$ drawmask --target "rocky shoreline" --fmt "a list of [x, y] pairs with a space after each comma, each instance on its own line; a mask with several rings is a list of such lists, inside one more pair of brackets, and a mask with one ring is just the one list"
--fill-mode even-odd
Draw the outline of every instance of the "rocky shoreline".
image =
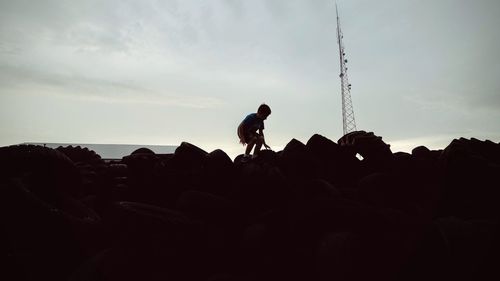
[[334, 280], [500, 280], [497, 264], [500, 260], [499, 236], [500, 198], [500, 144], [476, 139], [455, 139], [443, 150], [430, 150], [423, 146], [416, 147], [411, 153], [393, 153], [381, 137], [369, 132], [357, 131], [344, 136], [336, 142], [315, 134], [305, 144], [293, 138], [282, 151], [263, 150], [257, 159], [242, 164], [240, 155], [233, 160], [222, 150], [207, 152], [185, 141], [171, 154], [156, 154], [147, 148], [139, 149], [119, 160], [105, 161], [93, 151], [80, 147], [60, 147], [56, 149], [31, 145], [0, 147], [0, 187], [2, 229], [0, 236], [5, 280]]

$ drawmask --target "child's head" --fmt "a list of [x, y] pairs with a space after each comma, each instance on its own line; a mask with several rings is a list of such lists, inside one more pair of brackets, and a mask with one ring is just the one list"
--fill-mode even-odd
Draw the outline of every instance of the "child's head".
[[271, 110], [269, 106], [265, 104], [261, 104], [258, 109], [257, 114], [259, 117], [265, 120], [271, 113]]

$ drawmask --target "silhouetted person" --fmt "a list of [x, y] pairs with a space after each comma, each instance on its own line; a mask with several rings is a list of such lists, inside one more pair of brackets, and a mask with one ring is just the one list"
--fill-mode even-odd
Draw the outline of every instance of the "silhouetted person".
[[253, 157], [257, 157], [262, 145], [269, 149], [270, 147], [266, 144], [263, 132], [264, 128], [264, 122], [271, 113], [271, 110], [269, 106], [265, 104], [261, 104], [258, 109], [256, 113], [252, 113], [246, 116], [246, 117], [240, 124], [237, 131], [240, 141], [243, 145], [247, 145], [242, 161], [245, 162], [249, 160], [251, 156], [250, 152], [255, 145]]

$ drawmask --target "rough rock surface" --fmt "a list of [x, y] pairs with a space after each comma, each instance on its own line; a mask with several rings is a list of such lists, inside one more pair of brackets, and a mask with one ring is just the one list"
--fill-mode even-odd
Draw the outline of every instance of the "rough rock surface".
[[157, 154], [147, 149], [139, 149], [119, 160], [105, 162], [95, 152], [79, 147], [61, 147], [54, 149], [30, 145], [0, 147], [0, 196], [1, 200], [0, 263], [6, 268], [0, 273], [3, 280], [340, 280], [500, 280], [497, 268], [500, 257], [499, 239], [500, 195], [500, 144], [476, 139], [454, 139], [444, 150], [431, 150], [423, 146], [415, 147], [411, 153], [392, 152], [388, 144], [372, 132], [358, 131], [344, 136], [335, 142], [321, 135], [314, 135], [305, 144], [293, 138], [281, 152], [265, 150], [255, 159], [242, 164], [240, 155], [233, 160], [220, 148], [209, 153], [191, 143], [183, 142], [173, 154]]

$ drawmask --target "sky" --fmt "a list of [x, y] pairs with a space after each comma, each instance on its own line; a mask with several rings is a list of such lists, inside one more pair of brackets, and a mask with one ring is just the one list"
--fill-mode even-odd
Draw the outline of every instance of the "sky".
[[[209, 151], [220, 148], [232, 156], [244, 152], [236, 135], [237, 126], [247, 114], [254, 112], [261, 103], [267, 103], [273, 111], [265, 123], [266, 142], [275, 150], [282, 149], [293, 137], [304, 142], [317, 133], [336, 141], [342, 136], [342, 120], [338, 49], [336, 34], [335, 2], [328, 0], [178, 0], [74, 0], [14, 1], [0, 0], [0, 146], [29, 142], [146, 144], [155, 145], [178, 145], [184, 140]], [[349, 82], [357, 129], [373, 132], [391, 145], [392, 151], [409, 151], [420, 144], [435, 149], [445, 148], [454, 138], [465, 137], [500, 142], [500, 1], [496, 0], [378, 0], [337, 0], [348, 67]]]

